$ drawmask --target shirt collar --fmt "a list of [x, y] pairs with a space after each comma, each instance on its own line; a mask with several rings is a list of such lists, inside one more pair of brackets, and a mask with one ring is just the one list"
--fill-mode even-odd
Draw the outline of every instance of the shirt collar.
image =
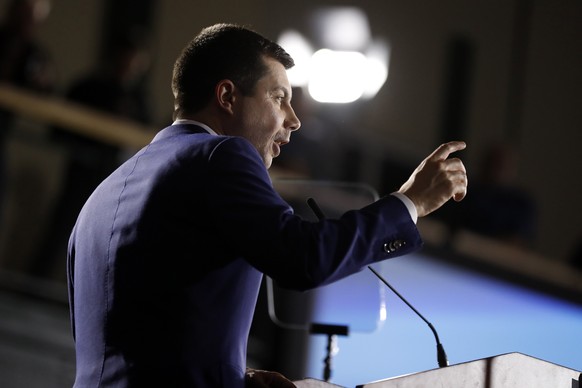
[[196, 125], [203, 128], [205, 130], [210, 134], [213, 135], [217, 136], [218, 134], [208, 126], [207, 125], [197, 121], [188, 119], [178, 119], [173, 122], [173, 125], [180, 124], [189, 124]]

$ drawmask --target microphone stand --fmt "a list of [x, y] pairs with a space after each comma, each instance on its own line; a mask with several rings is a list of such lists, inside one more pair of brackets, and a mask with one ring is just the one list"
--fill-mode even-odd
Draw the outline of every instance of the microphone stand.
[[268, 308], [268, 313], [270, 318], [276, 325], [285, 329], [306, 331], [310, 334], [322, 334], [327, 336], [326, 355], [324, 359], [324, 363], [323, 378], [325, 382], [330, 382], [332, 373], [332, 358], [338, 353], [339, 349], [337, 345], [337, 336], [348, 336], [349, 332], [349, 327], [345, 325], [336, 325], [316, 323], [312, 323], [308, 325], [296, 324], [284, 322], [280, 320], [276, 313], [274, 301], [275, 297], [274, 292], [274, 287], [272, 279], [266, 276], [266, 285]]
[[312, 323], [310, 329], [310, 334], [325, 334], [327, 337], [326, 356], [324, 360], [324, 368], [323, 377], [324, 381], [329, 382], [331, 381], [332, 362], [333, 356], [335, 356], [339, 350], [337, 343], [337, 335], [347, 336], [349, 331], [348, 326], [342, 325], [335, 325]]

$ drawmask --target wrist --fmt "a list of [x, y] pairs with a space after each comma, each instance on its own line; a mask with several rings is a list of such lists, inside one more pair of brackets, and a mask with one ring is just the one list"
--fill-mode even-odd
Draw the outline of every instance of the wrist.
[[406, 207], [410, 215], [410, 216], [414, 223], [418, 223], [417, 222], [419, 215], [418, 209], [416, 205], [412, 199], [407, 195], [403, 193], [398, 191], [391, 194], [391, 195], [396, 197], [397, 198], [402, 201], [402, 202]]

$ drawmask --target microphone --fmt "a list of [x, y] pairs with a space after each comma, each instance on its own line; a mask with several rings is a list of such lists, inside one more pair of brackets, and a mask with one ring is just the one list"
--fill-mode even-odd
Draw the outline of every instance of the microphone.
[[[449, 364], [446, 353], [442, 344], [441, 343], [436, 330], [432, 324], [415, 308], [393, 287], [374, 269], [370, 266], [367, 268], [397, 296], [413, 311], [426, 323], [432, 332], [435, 338], [437, 346], [437, 358], [438, 366], [442, 368], [448, 366]], [[323, 220], [325, 218], [324, 214], [314, 199], [310, 197], [307, 199], [307, 203], [319, 220]]]
[[449, 365], [446, 353], [443, 346], [440, 341], [436, 330], [432, 324], [418, 311], [393, 287], [374, 269], [370, 266], [367, 267], [374, 273], [386, 286], [390, 288], [392, 292], [396, 295], [411, 309], [428, 325], [434, 336], [437, 344], [437, 361], [440, 368], [445, 367]]
[[324, 214], [320, 208], [315, 200], [311, 197], [310, 196], [307, 200], [307, 203], [318, 219], [321, 220], [325, 219], [325, 215]]

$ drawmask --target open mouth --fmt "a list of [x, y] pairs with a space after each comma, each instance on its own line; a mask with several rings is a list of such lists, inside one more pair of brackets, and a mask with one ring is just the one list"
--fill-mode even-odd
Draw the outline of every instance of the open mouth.
[[278, 139], [274, 141], [273, 149], [274, 147], [274, 155], [277, 156], [279, 155], [281, 147], [284, 145], [289, 143], [289, 140], [285, 139]]

